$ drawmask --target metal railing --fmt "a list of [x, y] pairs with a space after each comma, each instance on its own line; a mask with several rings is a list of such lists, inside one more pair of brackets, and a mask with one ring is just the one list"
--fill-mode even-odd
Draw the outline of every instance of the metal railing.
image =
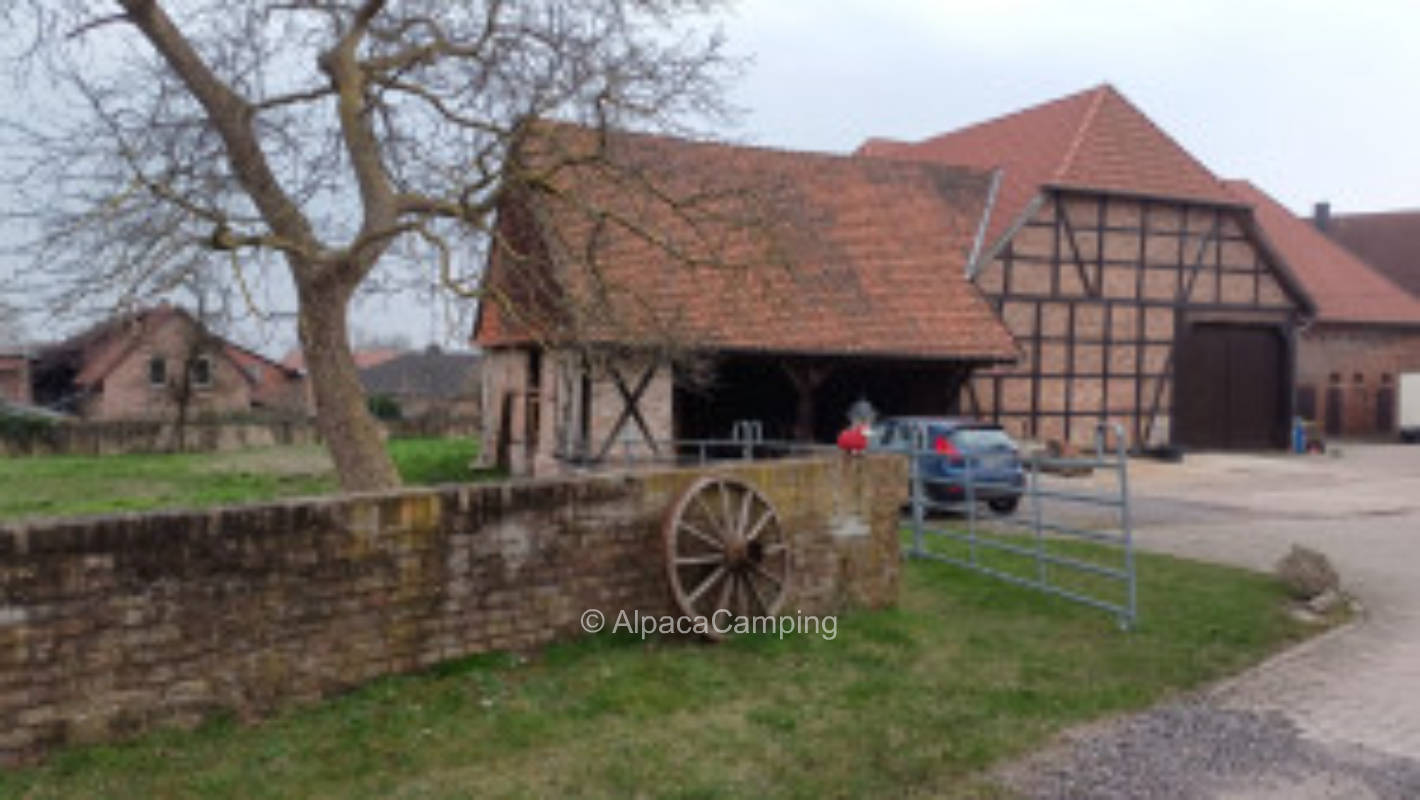
[[[951, 563], [1007, 582], [1038, 590], [1114, 614], [1126, 630], [1137, 621], [1137, 588], [1128, 479], [1128, 463], [1123, 427], [1116, 423], [1101, 423], [1096, 427], [1094, 457], [1068, 458], [1034, 455], [1025, 459], [1025, 484], [981, 478], [979, 457], [970, 454], [961, 458], [961, 466], [952, 477], [930, 476], [925, 465], [946, 457], [929, 449], [925, 430], [918, 430], [910, 455], [910, 499], [912, 540], [906, 551], [907, 556]], [[1047, 473], [1101, 469], [1115, 471], [1114, 489], [1106, 493], [1068, 490], [1043, 485]], [[1069, 524], [1069, 507], [1083, 505], [1112, 511], [1113, 519], [1096, 528]], [[1088, 554], [1117, 555], [1114, 565], [1081, 557], [1077, 548], [1059, 543], [1081, 541], [1095, 547]], [[1012, 512], [987, 520], [981, 517], [978, 506], [982, 500], [1013, 506]], [[965, 517], [965, 529], [929, 522], [935, 512], [950, 511]], [[1028, 573], [1007, 568], [1000, 561], [1030, 568]], [[1088, 580], [1062, 581], [1060, 573], [1072, 576], [1088, 576]], [[1099, 580], [1115, 587], [1115, 591], [1098, 592]], [[1048, 514], [1043, 501], [1053, 503]]]
[[761, 422], [757, 420], [740, 420], [733, 423], [730, 438], [648, 439], [644, 437], [626, 438], [614, 444], [599, 458], [592, 456], [590, 448], [584, 447], [558, 452], [558, 458], [568, 465], [584, 468], [616, 468], [661, 465], [689, 465], [731, 460], [749, 460], [838, 453], [836, 446], [811, 442], [765, 439]]

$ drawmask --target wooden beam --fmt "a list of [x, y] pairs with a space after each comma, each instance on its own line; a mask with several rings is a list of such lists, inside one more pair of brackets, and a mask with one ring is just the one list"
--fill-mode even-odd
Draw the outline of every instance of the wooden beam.
[[1185, 285], [1180, 286], [1180, 292], [1175, 301], [1180, 305], [1194, 307], [1189, 301], [1198, 276], [1201, 271], [1208, 248], [1211, 243], [1221, 229], [1221, 222], [1216, 218], [1208, 233], [1200, 243], [1192, 263], [1189, 268], [1189, 274]]
[[1065, 417], [1063, 431], [1063, 441], [1068, 443], [1071, 439], [1071, 413], [1073, 409], [1073, 395], [1075, 364], [1075, 347], [1076, 305], [1073, 301], [1068, 304], [1067, 311], [1067, 335], [1065, 365], [1063, 371], [1067, 376], [1065, 383]]
[[1083, 290], [1086, 296], [1098, 297], [1100, 293], [1098, 286], [1092, 284], [1087, 268], [1082, 258], [1075, 234], [1074, 228], [1063, 206], [1060, 206], [1060, 218], [1077, 272], [1081, 282]]
[[1031, 419], [1030, 428], [1032, 437], [1038, 436], [1039, 432], [1040, 383], [1041, 363], [1042, 357], [1040, 340], [1043, 318], [1042, 303], [1037, 301], [1034, 305], [1032, 357], [1031, 404]]
[[1051, 256], [1050, 263], [1051, 275], [1050, 294], [1056, 297], [1060, 296], [1061, 246], [1061, 237], [1063, 208], [1059, 194], [1054, 194], [1052, 198], [1053, 208], [1053, 218]]
[[657, 366], [653, 361], [641, 375], [634, 389], [629, 389], [623, 375], [613, 364], [608, 363], [607, 369], [623, 401], [623, 408], [598, 452], [596, 461], [603, 461], [614, 445], [617, 437], [628, 421], [634, 421], [653, 454], [659, 455], [659, 447], [649, 427], [640, 412], [639, 402], [657, 371]]
[[1141, 207], [1139, 250], [1139, 268], [1136, 275], [1136, 294], [1135, 298], [1136, 332], [1134, 400], [1133, 420], [1135, 449], [1142, 449], [1143, 435], [1143, 382], [1146, 330], [1146, 308], [1144, 304], [1146, 272], [1144, 266], [1147, 262], [1149, 231], [1150, 204], [1146, 200]]
[[796, 393], [796, 416], [794, 428], [794, 436], [796, 441], [814, 441], [814, 426], [817, 409], [815, 393], [832, 372], [832, 368], [826, 365], [797, 363], [780, 361], [780, 365], [794, 386]]

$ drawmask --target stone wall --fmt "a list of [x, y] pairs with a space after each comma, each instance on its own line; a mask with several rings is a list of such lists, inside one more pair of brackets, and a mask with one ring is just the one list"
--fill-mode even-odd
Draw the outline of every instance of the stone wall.
[[[0, 432], [0, 458], [38, 455], [106, 455], [171, 452], [175, 450], [175, 426], [172, 422], [139, 420], [119, 422], [61, 422], [24, 431]], [[186, 425], [183, 452], [223, 452], [264, 447], [318, 444], [321, 440], [314, 422], [302, 419], [245, 421], [240, 420], [193, 420]], [[479, 417], [432, 415], [381, 422], [389, 438], [432, 438], [475, 437], [481, 432]]]
[[[60, 422], [20, 434], [0, 435], [0, 456], [57, 455], [107, 455], [169, 452], [176, 449], [176, 425], [170, 421], [150, 420], [101, 422]], [[220, 452], [259, 447], [312, 444], [319, 440], [313, 423], [303, 420], [282, 421], [198, 420], [187, 422], [183, 437], [183, 452]]]
[[[63, 743], [113, 740], [161, 725], [191, 726], [219, 709], [253, 719], [289, 703], [315, 700], [375, 678], [487, 650], [523, 650], [577, 635], [582, 611], [674, 613], [662, 558], [661, 519], [677, 494], [703, 470], [661, 470], [586, 478], [484, 484], [194, 512], [52, 521], [0, 528], [0, 763], [24, 763]], [[791, 546], [794, 578], [784, 613], [824, 614], [852, 606], [879, 607], [895, 603], [898, 584], [898, 509], [906, 488], [906, 464], [893, 456], [730, 463], [715, 469], [759, 486], [778, 510]]]

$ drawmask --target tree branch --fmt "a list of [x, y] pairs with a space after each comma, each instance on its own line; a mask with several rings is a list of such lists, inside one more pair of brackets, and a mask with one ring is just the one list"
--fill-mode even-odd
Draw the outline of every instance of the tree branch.
[[311, 251], [317, 251], [319, 247], [309, 222], [281, 188], [251, 127], [252, 109], [247, 102], [217, 77], [168, 16], [156, 0], [117, 0], [128, 18], [142, 33], [204, 109], [225, 145], [228, 161], [235, 175], [273, 230], [281, 237]]

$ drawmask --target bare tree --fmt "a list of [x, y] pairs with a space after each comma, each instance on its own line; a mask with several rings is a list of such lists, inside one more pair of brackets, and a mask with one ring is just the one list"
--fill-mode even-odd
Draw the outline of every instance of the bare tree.
[[26, 343], [26, 331], [20, 310], [0, 300], [0, 351], [19, 348]]
[[319, 425], [345, 489], [392, 487], [399, 480], [365, 404], [349, 344], [348, 307], [360, 288], [409, 281], [412, 268], [434, 269], [441, 284], [473, 297], [482, 255], [498, 245], [494, 217], [504, 197], [546, 190], [561, 164], [520, 159], [520, 144], [544, 117], [574, 122], [602, 132], [626, 128], [671, 130], [717, 117], [727, 68], [719, 35], [709, 28], [717, 0], [361, 0], [200, 1], [116, 0], [105, 11], [89, 0], [0, 0], [0, 13], [14, 30], [31, 32], [14, 71], [55, 92], [53, 113], [7, 120], [4, 136], [15, 195], [10, 221], [38, 232], [27, 249], [40, 290], [56, 304], [79, 303], [99, 292], [122, 302], [171, 290], [196, 262], [230, 269], [228, 283], [252, 302], [251, 282], [285, 273], [294, 288], [299, 336], [313, 383]]
[[207, 285], [204, 271], [189, 274], [182, 284], [192, 301], [192, 316], [181, 337], [177, 369], [166, 376], [166, 389], [175, 410], [172, 448], [176, 453], [186, 450], [187, 435], [194, 404], [202, 392], [209, 390], [217, 380], [218, 361], [226, 342], [213, 328], [218, 312], [211, 289]]

